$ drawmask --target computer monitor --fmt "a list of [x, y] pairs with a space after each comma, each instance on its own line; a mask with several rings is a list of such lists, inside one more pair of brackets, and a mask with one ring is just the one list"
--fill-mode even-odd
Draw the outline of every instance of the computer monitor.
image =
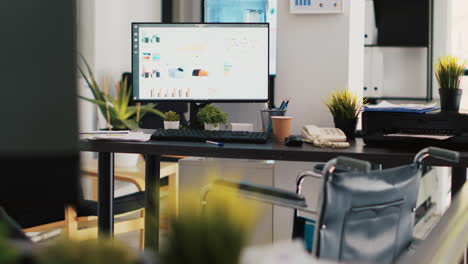
[[213, 23], [199, 24], [190, 24], [132, 23], [132, 52], [133, 92], [135, 101], [176, 101], [199, 102], [267, 102], [269, 93], [268, 83], [269, 71], [269, 27], [267, 23], [250, 24]]

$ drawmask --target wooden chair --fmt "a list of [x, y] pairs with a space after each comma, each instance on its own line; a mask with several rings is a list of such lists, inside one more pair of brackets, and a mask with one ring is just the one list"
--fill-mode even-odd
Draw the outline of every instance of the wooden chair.
[[[144, 246], [144, 192], [145, 188], [144, 171], [144, 162], [139, 162], [137, 166], [133, 168], [115, 168], [115, 180], [130, 183], [137, 187], [137, 192], [119, 197], [114, 198], [115, 218], [114, 233], [117, 234], [140, 230], [140, 241], [139, 245], [142, 250]], [[57, 229], [62, 229], [63, 234], [69, 239], [80, 240], [95, 239], [97, 236], [97, 202], [88, 200], [84, 200], [83, 205], [78, 208], [67, 207], [64, 211], [64, 215], [58, 216], [61, 220], [22, 229], [26, 232], [39, 232]], [[177, 182], [178, 164], [173, 162], [162, 162], [160, 176], [168, 180], [168, 184], [162, 183], [161, 192], [166, 193], [167, 201], [168, 208], [177, 206]], [[97, 160], [82, 163], [82, 176], [97, 181]], [[93, 199], [97, 198], [97, 184], [93, 184]], [[162, 229], [166, 228], [164, 218], [162, 222]], [[133, 214], [138, 214], [138, 217], [129, 217]], [[57, 210], [50, 215], [57, 215]]]

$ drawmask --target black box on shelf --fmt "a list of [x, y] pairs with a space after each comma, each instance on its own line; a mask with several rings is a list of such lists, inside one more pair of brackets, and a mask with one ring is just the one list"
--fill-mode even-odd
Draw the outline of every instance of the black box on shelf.
[[432, 0], [374, 0], [376, 20], [378, 31], [378, 45], [385, 46], [427, 46], [429, 42], [430, 4]]

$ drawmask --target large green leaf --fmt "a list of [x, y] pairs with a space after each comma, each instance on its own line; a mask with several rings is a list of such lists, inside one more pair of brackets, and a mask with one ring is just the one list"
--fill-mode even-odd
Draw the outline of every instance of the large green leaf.
[[118, 115], [113, 107], [109, 105], [110, 106], [106, 106], [106, 102], [104, 101], [97, 100], [88, 98], [81, 96], [78, 97], [80, 98], [91, 103], [95, 104], [100, 107], [101, 112], [106, 119], [107, 117], [107, 109], [109, 109], [109, 112], [111, 120], [119, 120]]
[[141, 112], [146, 112], [155, 114], [163, 118], [165, 117], [164, 113], [160, 111], [155, 109], [152, 106], [148, 105], [143, 105], [145, 106], [141, 106]]
[[102, 100], [104, 100], [104, 97], [101, 91], [95, 87], [93, 85], [89, 79], [80, 67], [78, 67], [80, 73], [85, 80], [95, 99]]
[[133, 119], [130, 119], [126, 120], [121, 120], [124, 125], [125, 123], [126, 128], [131, 129], [129, 130], [134, 130], [139, 128], [139, 126], [137, 122], [135, 122], [137, 121]]
[[89, 77], [87, 77], [83, 70], [79, 67], [78, 67], [82, 76], [84, 77], [87, 82], [89, 87], [92, 91], [95, 98], [100, 100], [104, 100], [104, 95], [99, 88], [99, 86], [96, 81], [94, 75], [90, 66], [86, 59], [81, 55], [80, 55], [84, 63], [87, 70], [88, 74]]
[[[81, 56], [84, 62], [88, 72], [89, 78], [91, 79], [92, 87], [95, 89], [100, 91], [99, 87], [96, 81], [92, 70], [89, 64], [86, 59], [82, 56]], [[103, 99], [102, 97], [101, 99]], [[101, 94], [102, 96], [102, 93]]]

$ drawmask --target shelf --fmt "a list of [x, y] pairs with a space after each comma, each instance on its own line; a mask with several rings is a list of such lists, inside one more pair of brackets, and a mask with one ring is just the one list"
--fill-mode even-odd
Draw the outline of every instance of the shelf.
[[427, 99], [425, 98], [418, 97], [414, 98], [406, 97], [364, 97], [368, 100], [393, 100], [410, 101], [427, 101]]
[[428, 48], [428, 46], [405, 46], [389, 45], [364, 45], [364, 47], [370, 47], [387, 48]]

